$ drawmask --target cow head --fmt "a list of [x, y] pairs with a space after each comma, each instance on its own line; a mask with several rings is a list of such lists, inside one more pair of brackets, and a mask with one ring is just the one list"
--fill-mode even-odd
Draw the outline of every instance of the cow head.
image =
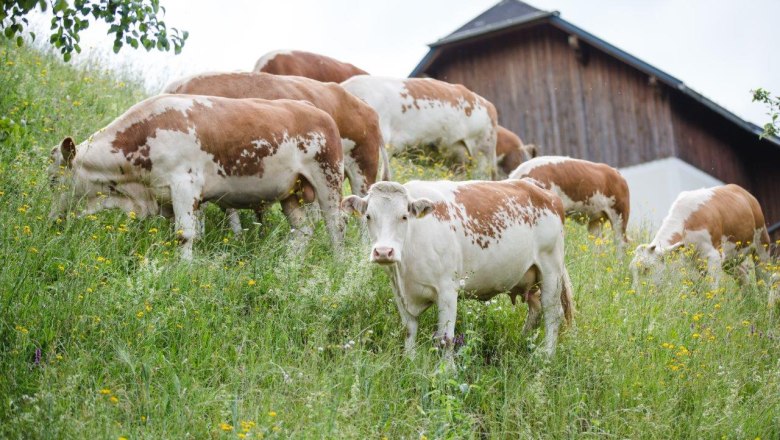
[[77, 147], [72, 138], [68, 137], [62, 141], [61, 145], [52, 149], [50, 155], [50, 164], [47, 170], [50, 186], [53, 192], [53, 201], [49, 217], [53, 219], [63, 216], [76, 207], [79, 202], [85, 202], [86, 206], [81, 214], [90, 214], [105, 209], [118, 208], [128, 212], [133, 211], [140, 217], [159, 212], [159, 207], [153, 195], [147, 187], [141, 183], [129, 181], [123, 172], [113, 170], [109, 165], [101, 164], [85, 166], [77, 155], [77, 151], [82, 150], [84, 145]]
[[69, 194], [73, 191], [73, 164], [76, 154], [76, 145], [71, 137], [66, 137], [59, 146], [55, 146], [50, 153], [50, 163], [47, 169], [50, 187], [54, 193], [53, 198], [53, 203], [50, 215], [51, 218], [56, 218], [67, 211], [70, 200]]
[[632, 274], [634, 289], [637, 290], [641, 278], [651, 276], [654, 284], [658, 284], [661, 280], [662, 275], [665, 264], [665, 256], [682, 246], [681, 241], [672, 246], [665, 248], [653, 243], [649, 244], [641, 244], [636, 249], [630, 267]]
[[364, 218], [372, 243], [370, 262], [386, 265], [397, 263], [401, 260], [409, 229], [409, 222], [423, 217], [430, 213], [434, 207], [432, 202], [427, 199], [411, 199], [405, 187], [395, 182], [378, 182], [371, 187], [367, 196], [362, 198], [353, 195], [344, 199], [341, 206], [345, 211], [355, 213]]

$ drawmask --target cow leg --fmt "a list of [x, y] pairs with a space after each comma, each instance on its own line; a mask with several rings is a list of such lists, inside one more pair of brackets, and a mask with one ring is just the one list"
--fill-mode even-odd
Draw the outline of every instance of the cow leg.
[[197, 234], [197, 229], [198, 223], [195, 211], [198, 207], [200, 199], [200, 190], [194, 186], [188, 177], [185, 182], [178, 182], [171, 185], [171, 202], [173, 209], [175, 220], [175, 226], [181, 247], [181, 258], [185, 260], [192, 260], [192, 253], [193, 241]]
[[603, 223], [601, 217], [589, 217], [588, 230], [589, 234], [599, 238], [602, 234]]
[[722, 263], [723, 261], [722, 256], [717, 250], [713, 249], [706, 255], [707, 263], [707, 274], [711, 279], [712, 287], [717, 287], [720, 285], [720, 281], [722, 269]]
[[410, 313], [406, 308], [401, 294], [399, 290], [400, 288], [396, 279], [397, 273], [389, 272], [393, 289], [395, 302], [402, 322], [406, 330], [404, 347], [405, 353], [409, 358], [414, 358], [416, 354], [416, 338], [418, 327], [418, 318]]
[[541, 304], [544, 316], [545, 326], [545, 349], [548, 355], [553, 355], [555, 351], [560, 325], [564, 315], [564, 311], [561, 301], [561, 295], [563, 287], [562, 274], [558, 265], [549, 264], [547, 265], [542, 265]]
[[768, 306], [770, 309], [770, 313], [774, 312], [775, 305], [780, 302], [780, 273], [776, 273], [772, 275], [769, 281], [769, 285]]
[[528, 312], [522, 331], [523, 336], [526, 337], [535, 329], [539, 326], [542, 309], [539, 289], [536, 289], [525, 294], [528, 307]]
[[309, 180], [315, 189], [315, 195], [331, 239], [332, 244], [334, 249], [340, 253], [343, 245], [343, 233], [344, 225], [341, 216], [340, 206], [341, 196], [341, 179], [332, 178], [330, 183], [324, 174], [313, 176]]
[[345, 176], [349, 180], [352, 194], [362, 197], [366, 195], [368, 190], [368, 181], [362, 173], [356, 160], [349, 155], [346, 155], [344, 163]]
[[610, 209], [605, 213], [611, 225], [614, 236], [614, 240], [619, 250], [623, 251], [627, 242], [626, 237], [626, 232], [624, 228], [623, 219], [622, 215], [612, 209]]
[[233, 233], [237, 236], [243, 233], [240, 217], [238, 210], [230, 208], [225, 211], [228, 217], [230, 227]]
[[765, 269], [768, 264], [770, 259], [768, 248], [768, 244], [766, 245], [762, 244], [762, 240], [759, 238], [753, 242], [753, 250], [751, 258], [754, 262], [756, 281], [763, 280], [765, 284], [770, 284], [772, 275]]
[[453, 286], [449, 286], [439, 290], [437, 299], [438, 315], [438, 329], [435, 337], [440, 345], [448, 349], [450, 348], [454, 339], [456, 316], [457, 318], [457, 289]]
[[280, 201], [281, 206], [284, 214], [290, 224], [293, 235], [297, 238], [309, 238], [313, 233], [312, 229], [305, 225], [305, 212], [298, 196], [294, 194]]

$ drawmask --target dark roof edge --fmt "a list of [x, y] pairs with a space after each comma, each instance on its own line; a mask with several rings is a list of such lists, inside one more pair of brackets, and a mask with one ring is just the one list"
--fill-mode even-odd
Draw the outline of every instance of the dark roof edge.
[[[488, 34], [514, 27], [539, 22], [547, 22], [561, 30], [575, 35], [590, 45], [616, 58], [649, 75], [656, 77], [659, 81], [691, 98], [740, 127], [758, 136], [764, 132], [762, 128], [750, 122], [746, 121], [730, 111], [685, 85], [682, 81], [622, 50], [586, 31], [560, 18], [558, 11], [550, 12], [541, 11], [540, 13], [525, 16], [520, 19], [505, 21], [492, 26], [443, 38], [429, 45], [430, 50], [414, 69], [409, 76], [414, 77], [421, 75], [437, 58], [443, 46], [464, 41]], [[780, 137], [765, 137], [764, 140], [780, 148]]]
[[524, 15], [520, 17], [506, 20], [491, 25], [454, 34], [448, 36], [438, 40], [428, 45], [433, 48], [469, 39], [501, 30], [532, 22], [553, 16], [558, 15], [558, 12], [539, 11], [535, 13]]

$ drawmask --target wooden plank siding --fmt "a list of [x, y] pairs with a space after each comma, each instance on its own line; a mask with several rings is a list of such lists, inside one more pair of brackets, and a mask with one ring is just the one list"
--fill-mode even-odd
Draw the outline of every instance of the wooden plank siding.
[[500, 123], [519, 134], [526, 142], [540, 145], [545, 154], [563, 154], [607, 163], [614, 166], [626, 166], [673, 155], [674, 140], [673, 127], [667, 94], [660, 85], [653, 87], [648, 84], [648, 76], [595, 50], [590, 50], [588, 63], [584, 65], [576, 59], [575, 52], [569, 47], [566, 34], [552, 27], [535, 27], [508, 34], [502, 38], [463, 46], [444, 54], [429, 73], [432, 77], [465, 85], [493, 102], [498, 109]]
[[[513, 31], [482, 41], [464, 43], [445, 49], [425, 73], [432, 77], [454, 83], [461, 83], [493, 102], [498, 110], [500, 124], [515, 132], [527, 143], [537, 144], [542, 154], [571, 156], [623, 167], [674, 156], [725, 182], [740, 184], [753, 193], [762, 205], [769, 225], [780, 221], [780, 149], [766, 142], [759, 141], [755, 135], [735, 125], [710, 109], [677, 90], [659, 82], [652, 84], [648, 75], [621, 61], [581, 42], [587, 53], [587, 63], [579, 62], [566, 33], [550, 25], [542, 25]], [[780, 231], [772, 235], [774, 239], [780, 239]]]

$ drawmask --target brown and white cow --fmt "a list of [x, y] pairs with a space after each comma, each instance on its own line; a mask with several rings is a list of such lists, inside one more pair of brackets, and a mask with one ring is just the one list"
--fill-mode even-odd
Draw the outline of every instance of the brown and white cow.
[[339, 209], [341, 194], [343, 163], [338, 129], [330, 115], [308, 104], [290, 100], [234, 99], [189, 95], [161, 95], [139, 102], [107, 126], [77, 146], [70, 137], [52, 151], [53, 161], [48, 172], [55, 189], [61, 188], [52, 208], [52, 216], [57, 216], [72, 208], [76, 201], [86, 199], [88, 213], [108, 208], [119, 208], [144, 215], [158, 213], [160, 205], [172, 205], [178, 237], [183, 245], [182, 258], [189, 259], [192, 255], [192, 243], [197, 231], [197, 212], [200, 204], [209, 200], [225, 208], [252, 208], [265, 201], [281, 201], [282, 207], [293, 228], [299, 229], [303, 218], [296, 192], [313, 194], [320, 206], [334, 245], [340, 247], [342, 231]]
[[462, 164], [474, 161], [476, 177], [493, 179], [496, 175], [496, 135], [497, 117], [495, 107], [490, 102], [463, 86], [428, 78], [407, 78], [403, 79], [362, 75], [353, 77], [342, 83], [343, 87], [366, 102], [377, 111], [384, 140], [391, 153], [417, 146], [436, 145], [443, 156]]
[[[233, 73], [206, 73], [193, 76], [172, 83], [164, 89], [165, 93], [220, 96], [230, 98], [249, 98], [305, 100], [329, 114], [337, 124], [342, 141], [345, 173], [350, 182], [353, 194], [365, 195], [369, 186], [375, 182], [377, 178], [380, 157], [386, 157], [379, 152], [384, 147], [377, 114], [371, 107], [345, 90], [337, 84], [321, 82], [298, 76], [280, 76], [264, 73], [237, 72]], [[384, 173], [388, 173], [389, 163], [383, 163]]]
[[584, 216], [588, 221], [588, 230], [594, 234], [599, 234], [603, 221], [609, 220], [615, 235], [615, 242], [621, 247], [627, 241], [626, 231], [630, 210], [629, 187], [619, 171], [605, 164], [559, 156], [541, 156], [523, 163], [509, 175], [511, 179], [530, 177], [542, 183], [545, 187], [554, 191], [561, 197], [567, 215], [575, 215]]
[[[529, 299], [529, 312], [523, 329], [527, 332], [536, 327], [543, 310], [545, 323], [545, 348], [551, 355], [554, 351], [561, 319], [570, 321], [573, 307], [571, 286], [564, 262], [563, 208], [559, 197], [527, 180], [496, 181], [412, 181], [403, 185], [393, 182], [379, 182], [373, 185], [367, 197], [348, 196], [341, 206], [364, 217], [372, 244], [369, 259], [385, 268], [391, 280], [397, 307], [407, 331], [405, 346], [407, 354], [413, 355], [419, 315], [433, 304], [438, 306], [439, 315], [437, 337], [442, 344], [450, 345], [454, 336], [458, 291], [485, 301], [502, 292], [510, 292], [513, 302], [517, 295]], [[541, 285], [541, 301], [528, 293]]]
[[[657, 282], [661, 279], [664, 257], [674, 250], [683, 246], [693, 248], [698, 256], [707, 261], [707, 271], [716, 287], [719, 283], [724, 263], [737, 263], [750, 261], [745, 257], [752, 256], [758, 260], [756, 267], [756, 277], [768, 282], [769, 278], [763, 268], [769, 259], [769, 238], [763, 214], [759, 203], [749, 192], [737, 185], [728, 185], [683, 192], [679, 194], [651, 243], [637, 246], [631, 266], [635, 288], [639, 288], [639, 276], [652, 272]], [[743, 277], [740, 281], [746, 281], [747, 272], [742, 272]]]
[[498, 172], [499, 178], [504, 179], [522, 163], [538, 156], [538, 151], [536, 146], [532, 144], [524, 144], [520, 138], [513, 132], [501, 126], [497, 126], [497, 136], [496, 153]]
[[351, 64], [339, 61], [333, 58], [318, 54], [309, 52], [295, 50], [293, 51], [273, 51], [262, 56], [256, 63], [253, 71], [281, 75], [287, 75], [302, 76], [319, 81], [340, 83], [355, 75], [367, 75], [367, 72]]

